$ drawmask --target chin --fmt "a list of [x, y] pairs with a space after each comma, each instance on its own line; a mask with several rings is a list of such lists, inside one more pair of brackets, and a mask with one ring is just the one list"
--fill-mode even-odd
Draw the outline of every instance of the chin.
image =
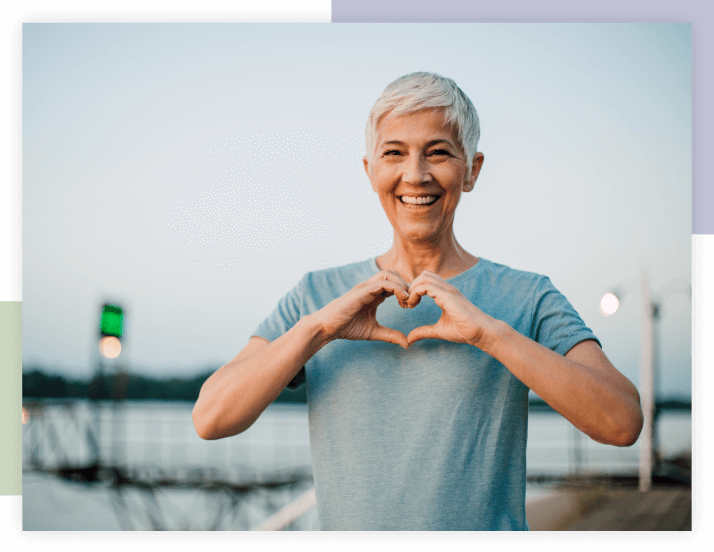
[[410, 229], [394, 229], [395, 236], [399, 236], [402, 240], [414, 243], [430, 243], [438, 240], [441, 234], [441, 233], [430, 228], [428, 229]]

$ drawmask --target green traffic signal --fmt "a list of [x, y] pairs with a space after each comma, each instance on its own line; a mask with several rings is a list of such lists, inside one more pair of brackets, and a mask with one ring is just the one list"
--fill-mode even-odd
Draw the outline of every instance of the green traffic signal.
[[103, 307], [100, 322], [100, 332], [102, 335], [109, 336], [121, 337], [123, 333], [123, 310], [118, 305], [106, 304]]

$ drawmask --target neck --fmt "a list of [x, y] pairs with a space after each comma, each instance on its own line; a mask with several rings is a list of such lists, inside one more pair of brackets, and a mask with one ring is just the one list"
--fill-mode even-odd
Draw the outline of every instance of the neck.
[[377, 266], [382, 270], [393, 270], [399, 273], [407, 282], [411, 282], [424, 271], [432, 272], [445, 279], [458, 275], [476, 264], [479, 259], [469, 253], [458, 244], [452, 232], [437, 242], [410, 242], [401, 238], [395, 233], [394, 244], [390, 250], [376, 259]]

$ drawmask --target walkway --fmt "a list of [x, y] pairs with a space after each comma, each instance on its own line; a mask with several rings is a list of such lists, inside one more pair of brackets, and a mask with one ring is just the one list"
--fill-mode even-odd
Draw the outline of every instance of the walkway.
[[632, 488], [602, 488], [593, 488], [564, 490], [530, 504], [527, 509], [527, 518], [532, 531], [691, 531], [691, 488], [683, 487], [656, 487], [652, 490], [644, 493]]

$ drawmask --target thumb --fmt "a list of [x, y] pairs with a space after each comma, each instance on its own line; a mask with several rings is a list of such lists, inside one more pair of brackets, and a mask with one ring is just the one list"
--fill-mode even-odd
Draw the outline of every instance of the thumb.
[[430, 325], [428, 326], [422, 326], [414, 329], [410, 333], [407, 338], [407, 340], [410, 345], [417, 341], [425, 339], [437, 339], [439, 338], [435, 330], [436, 325]]
[[406, 336], [402, 332], [389, 328], [377, 324], [370, 336], [369, 340], [377, 340], [398, 345], [406, 349], [410, 346]]

